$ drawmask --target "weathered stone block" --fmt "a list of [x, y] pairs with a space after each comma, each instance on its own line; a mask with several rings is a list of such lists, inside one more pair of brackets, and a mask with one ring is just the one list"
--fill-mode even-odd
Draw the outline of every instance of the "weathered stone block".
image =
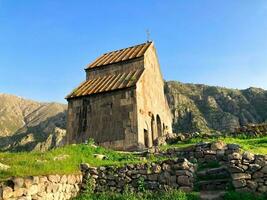
[[233, 180], [246, 179], [251, 179], [251, 175], [247, 173], [234, 173], [236, 174], [232, 174], [232, 178]]
[[235, 180], [232, 182], [234, 187], [236, 188], [240, 188], [246, 186], [246, 180], [242, 179], [238, 180]]

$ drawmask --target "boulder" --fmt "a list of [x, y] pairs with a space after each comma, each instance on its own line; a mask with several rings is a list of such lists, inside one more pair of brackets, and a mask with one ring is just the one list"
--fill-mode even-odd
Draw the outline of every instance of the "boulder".
[[108, 157], [102, 154], [94, 154], [94, 157], [100, 160], [108, 159], [106, 158]]
[[246, 161], [250, 162], [254, 161], [255, 157], [253, 153], [248, 152], [244, 152], [243, 155], [243, 159], [248, 160]]
[[213, 142], [211, 145], [211, 150], [215, 151], [219, 150], [223, 150], [226, 149], [226, 144], [222, 141], [216, 141], [218, 142]]

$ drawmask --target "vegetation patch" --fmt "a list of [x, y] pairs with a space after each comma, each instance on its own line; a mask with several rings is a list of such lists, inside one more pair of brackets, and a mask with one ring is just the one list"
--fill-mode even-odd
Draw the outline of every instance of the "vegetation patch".
[[[0, 180], [6, 179], [13, 176], [19, 176], [21, 177], [26, 176], [54, 174], [62, 174], [79, 173], [79, 165], [82, 163], [88, 163], [92, 166], [120, 165], [127, 163], [147, 162], [140, 159], [139, 155], [135, 155], [128, 153], [122, 153], [89, 144], [80, 144], [78, 145], [71, 145], [59, 148], [42, 153], [43, 152], [31, 152], [9, 153], [0, 153], [0, 163], [10, 166], [9, 170], [4, 170], [0, 171]], [[96, 154], [101, 154], [106, 156], [108, 158], [102, 160], [94, 156]]]
[[187, 193], [176, 190], [170, 190], [172, 191], [162, 192], [153, 192], [147, 191], [135, 193], [126, 191], [123, 193], [94, 193], [96, 194], [90, 193], [86, 193], [79, 196], [74, 199], [75, 200], [153, 200], [181, 200], [198, 200], [199, 198], [199, 194], [197, 193]]
[[242, 193], [233, 191], [230, 191], [226, 193], [224, 197], [225, 200], [238, 200], [236, 199], [245, 200], [266, 200], [267, 198], [267, 194], [260, 195], [256, 195], [251, 193], [243, 192]]
[[267, 136], [254, 138], [247, 137], [241, 136], [243, 137], [229, 137], [209, 138], [205, 139], [201, 138], [193, 138], [189, 140], [184, 142], [180, 142], [175, 144], [169, 145], [162, 147], [162, 149], [167, 149], [172, 147], [185, 148], [193, 145], [197, 143], [204, 142], [213, 142], [219, 140], [229, 144], [234, 143], [240, 145], [240, 146], [244, 151], [248, 151], [257, 154], [267, 154]]

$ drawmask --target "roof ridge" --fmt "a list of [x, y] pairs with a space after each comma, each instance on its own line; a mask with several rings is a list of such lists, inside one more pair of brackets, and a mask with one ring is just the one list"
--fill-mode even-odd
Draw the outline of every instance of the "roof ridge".
[[148, 41], [148, 42], [124, 48], [117, 50], [111, 51], [103, 54], [95, 59], [94, 61], [87, 65], [88, 66], [84, 69], [92, 69], [96, 67], [109, 65], [110, 64], [118, 63], [124, 61], [133, 59], [137, 58], [142, 57], [153, 42], [152, 41]]
[[146, 44], [147, 44], [151, 43], [149, 44], [153, 43], [153, 41], [149, 41], [147, 42], [143, 42], [145, 43], [138, 44], [131, 46], [123, 48], [118, 49], [116, 50], [112, 50], [102, 54], [103, 55], [109, 54], [110, 53], [122, 51], [126, 49], [133, 48], [140, 46], [142, 46]]
[[120, 72], [116, 74], [108, 74], [84, 81], [69, 94], [64, 98], [68, 99], [95, 94], [113, 91], [115, 90], [124, 89], [135, 86], [138, 81], [145, 70], [142, 68], [138, 68], [140, 69], [131, 70], [123, 72]]

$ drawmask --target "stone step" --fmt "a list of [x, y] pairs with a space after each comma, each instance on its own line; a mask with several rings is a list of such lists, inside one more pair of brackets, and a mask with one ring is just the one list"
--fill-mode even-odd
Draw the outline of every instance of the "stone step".
[[203, 200], [221, 200], [225, 199], [223, 198], [226, 192], [222, 190], [219, 190], [215, 191], [201, 191], [200, 194], [200, 199]]
[[201, 191], [202, 190], [227, 190], [229, 188], [231, 179], [216, 179], [212, 180], [208, 180], [200, 181], [196, 182], [195, 186]]
[[196, 174], [199, 179], [208, 179], [209, 177], [213, 178], [212, 177], [216, 178], [216, 177], [220, 179], [225, 178], [230, 178], [230, 174], [227, 169], [226, 167], [222, 166], [223, 167], [214, 168], [210, 168], [202, 170], [197, 172]]

